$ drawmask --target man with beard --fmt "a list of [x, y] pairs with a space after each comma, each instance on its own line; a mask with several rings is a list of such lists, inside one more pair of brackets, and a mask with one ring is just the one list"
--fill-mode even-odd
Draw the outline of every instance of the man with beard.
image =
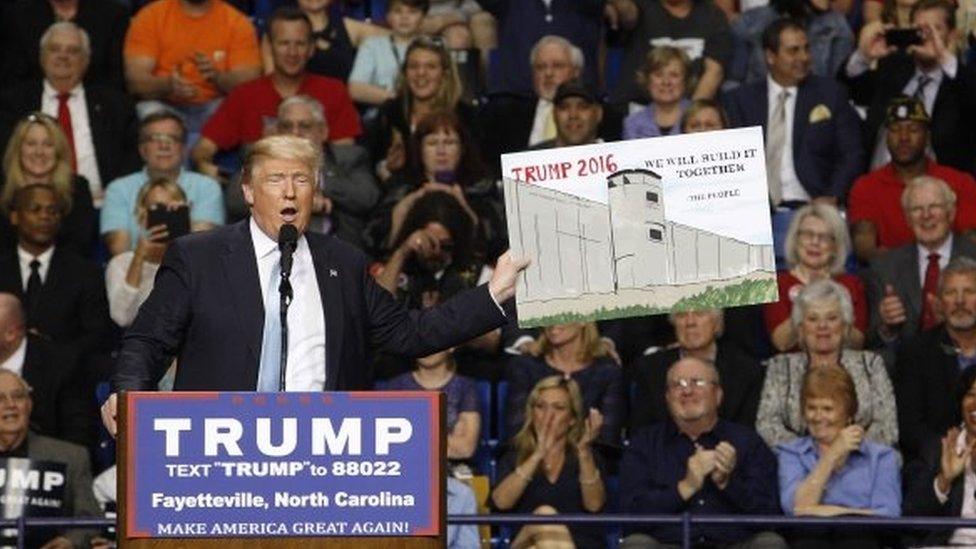
[[[718, 411], [724, 396], [718, 371], [713, 364], [699, 358], [687, 357], [674, 363], [668, 371], [666, 400], [670, 417], [634, 433], [620, 465], [621, 511], [627, 513], [654, 514], [675, 514], [688, 511], [697, 514], [780, 514], [775, 457], [756, 432], [749, 428], [720, 419]], [[785, 541], [773, 532], [756, 532], [753, 528], [731, 525], [697, 528], [694, 543], [713, 547], [764, 548], [787, 548]], [[640, 527], [626, 538], [621, 547], [630, 549], [659, 547], [663, 544], [678, 544], [681, 540], [681, 527], [677, 525]]]
[[906, 343], [898, 355], [894, 380], [898, 408], [900, 447], [907, 461], [933, 440], [937, 441], [950, 427], [957, 425], [959, 408], [950, 396], [963, 372], [976, 363], [976, 260], [966, 257], [957, 257], [943, 271], [933, 305], [943, 318], [944, 323], [919, 335]]
[[881, 252], [910, 243], [914, 238], [900, 204], [901, 195], [907, 182], [920, 175], [929, 175], [945, 181], [957, 196], [957, 210], [952, 229], [959, 234], [976, 229], [976, 180], [969, 174], [936, 162], [928, 156], [931, 136], [930, 119], [922, 103], [914, 98], [900, 96], [893, 99], [888, 106], [885, 122], [887, 146], [892, 162], [860, 177], [855, 183], [848, 199], [847, 217], [851, 226], [855, 254], [861, 262], [868, 262]]

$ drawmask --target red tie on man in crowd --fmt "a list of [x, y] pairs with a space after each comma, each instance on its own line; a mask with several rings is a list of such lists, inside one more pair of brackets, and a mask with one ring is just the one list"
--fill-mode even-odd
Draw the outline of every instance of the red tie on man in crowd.
[[928, 262], [925, 272], [923, 288], [922, 311], [920, 326], [920, 330], [924, 331], [933, 327], [938, 323], [931, 302], [936, 293], [940, 271], [939, 260], [941, 256], [937, 253], [930, 253], [928, 256]]
[[71, 93], [59, 93], [57, 97], [58, 99], [58, 121], [67, 139], [71, 152], [71, 159], [73, 172], [77, 169], [76, 161], [75, 146], [73, 136], [71, 114], [68, 105], [68, 101], [71, 97]]

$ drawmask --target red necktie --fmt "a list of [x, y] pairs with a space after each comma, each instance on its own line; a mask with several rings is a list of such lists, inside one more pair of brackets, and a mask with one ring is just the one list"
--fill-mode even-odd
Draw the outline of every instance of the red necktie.
[[933, 327], [937, 324], [937, 320], [930, 304], [931, 297], [936, 293], [940, 270], [939, 264], [940, 254], [936, 253], [932, 253], [928, 255], [928, 263], [926, 269], [924, 278], [922, 302], [922, 312], [920, 328], [923, 332]]
[[68, 101], [71, 97], [71, 93], [59, 93], [57, 97], [58, 99], [58, 121], [66, 137], [71, 150], [72, 159], [72, 167], [76, 170], [76, 162], [75, 147], [73, 139], [73, 135], [71, 115], [68, 106]]

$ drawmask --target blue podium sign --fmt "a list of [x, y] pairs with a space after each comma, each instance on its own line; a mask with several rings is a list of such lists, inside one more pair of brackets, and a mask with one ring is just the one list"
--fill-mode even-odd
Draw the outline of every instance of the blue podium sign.
[[438, 393], [415, 392], [282, 393], [202, 392], [140, 393], [127, 394], [127, 536], [134, 538], [349, 536], [435, 536], [441, 532], [440, 425], [440, 402]]

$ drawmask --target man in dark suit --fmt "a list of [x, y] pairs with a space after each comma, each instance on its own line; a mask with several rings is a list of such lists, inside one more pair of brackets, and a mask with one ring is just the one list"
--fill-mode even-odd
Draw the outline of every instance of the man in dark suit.
[[692, 356], [713, 363], [722, 381], [724, 395], [718, 411], [720, 417], [749, 427], [754, 426], [765, 373], [759, 362], [738, 349], [735, 345], [718, 341], [724, 329], [723, 311], [719, 309], [674, 313], [669, 317], [675, 328], [678, 346], [639, 357], [631, 368], [632, 383], [635, 390], [631, 405], [630, 426], [632, 431], [636, 429], [667, 418], [667, 373], [671, 366], [683, 357]]
[[[768, 79], [739, 87], [730, 95], [726, 106], [731, 125], [735, 127], [762, 125], [766, 134], [768, 176], [772, 202], [776, 207], [782, 203], [799, 203], [819, 199], [838, 204], [842, 203], [849, 187], [862, 170], [862, 161], [859, 120], [855, 111], [850, 107], [845, 89], [833, 80], [810, 74], [809, 43], [804, 28], [794, 20], [780, 19], [770, 24], [763, 34], [763, 44], [768, 71]], [[772, 132], [780, 94], [785, 94], [784, 114], [792, 113], [793, 117], [784, 120], [787, 129], [780, 141], [781, 151], [768, 150], [775, 145]], [[773, 189], [775, 179], [779, 184], [779, 190]]]
[[[499, 305], [514, 295], [517, 274], [528, 262], [502, 255], [488, 284], [462, 293], [440, 306], [421, 311], [407, 311], [367, 273], [367, 259], [360, 251], [337, 239], [306, 230], [310, 221], [316, 176], [321, 167], [321, 148], [307, 140], [291, 136], [273, 136], [258, 141], [246, 155], [242, 175], [244, 197], [252, 212], [249, 220], [175, 240], [169, 247], [158, 272], [153, 290], [124, 338], [113, 378], [114, 390], [152, 390], [175, 354], [180, 357], [174, 385], [175, 390], [278, 390], [281, 358], [278, 294], [282, 255], [276, 242], [282, 225], [295, 225], [299, 235], [290, 282], [295, 298], [288, 312], [287, 390], [333, 390], [368, 389], [372, 383], [369, 355], [376, 349], [393, 351], [406, 356], [422, 356], [468, 340], [503, 324], [506, 318]], [[108, 430], [115, 433], [116, 397], [113, 393], [101, 410]]]
[[553, 99], [559, 86], [565, 82], [580, 78], [583, 67], [584, 59], [582, 51], [563, 37], [549, 35], [542, 38], [535, 44], [530, 55], [533, 95], [523, 95], [507, 92], [501, 92], [491, 95], [483, 113], [489, 163], [497, 167], [502, 154], [522, 151], [541, 142], [555, 138], [556, 127], [553, 111]]
[[900, 447], [906, 462], [917, 456], [927, 441], [938, 440], [946, 430], [959, 423], [959, 407], [946, 396], [953, 392], [963, 371], [976, 363], [976, 260], [968, 257], [957, 257], [951, 261], [941, 275], [935, 302], [936, 308], [944, 319], [944, 323], [907, 341], [899, 351], [895, 365], [894, 383], [898, 407]]
[[113, 179], [138, 168], [139, 161], [136, 150], [137, 120], [131, 101], [119, 90], [97, 83], [83, 82], [91, 57], [89, 36], [82, 28], [70, 22], [61, 22], [51, 26], [41, 39], [40, 65], [43, 71], [43, 77], [24, 81], [5, 90], [0, 97], [0, 142], [5, 144], [13, 128], [20, 119], [32, 112], [41, 111], [59, 121], [74, 152], [77, 173], [85, 177], [91, 185], [96, 204], [100, 204], [101, 190]]
[[[0, 455], [62, 464], [65, 468], [65, 477], [62, 505], [59, 511], [59, 516], [98, 517], [101, 513], [93, 493], [90, 463], [87, 450], [77, 445], [33, 432], [28, 428], [34, 404], [31, 395], [31, 387], [17, 373], [0, 368], [0, 415], [2, 419], [0, 426]], [[105, 540], [91, 539], [96, 531], [76, 529], [67, 530], [44, 528], [30, 533], [26, 546], [52, 548], [104, 546]]]
[[949, 46], [955, 43], [955, 4], [946, 0], [921, 0], [911, 7], [911, 22], [922, 35], [922, 43], [900, 51], [885, 41], [885, 28], [880, 22], [867, 24], [861, 30], [858, 47], [841, 70], [840, 78], [848, 83], [853, 100], [868, 109], [864, 132], [864, 140], [872, 168], [878, 168], [889, 161], [883, 125], [887, 106], [895, 96], [904, 95], [918, 99], [924, 104], [931, 120], [932, 149], [938, 162], [970, 173], [974, 168], [973, 148], [976, 143], [976, 106], [972, 100], [976, 92], [976, 71], [961, 62]]
[[935, 325], [937, 320], [933, 304], [939, 275], [952, 259], [961, 256], [976, 258], [976, 244], [967, 238], [953, 235], [951, 229], [956, 207], [956, 196], [944, 181], [928, 176], [919, 176], [906, 186], [902, 199], [905, 215], [915, 238], [914, 242], [891, 250], [876, 257], [866, 274], [866, 291], [871, 318], [867, 338], [869, 346], [886, 347], [888, 365], [892, 364], [890, 351], [902, 341]]
[[93, 353], [104, 349], [110, 326], [104, 280], [100, 267], [93, 262], [55, 243], [65, 206], [51, 186], [42, 184], [33, 184], [20, 188], [14, 195], [10, 220], [17, 233], [17, 248], [0, 257], [0, 292], [8, 292], [20, 298], [24, 305], [28, 332], [69, 347], [76, 351], [81, 359], [87, 361]]
[[19, 373], [32, 388], [31, 392], [34, 404], [31, 414], [31, 427], [36, 433], [65, 440], [86, 447], [92, 443], [94, 422], [92, 402], [92, 393], [75, 354], [68, 348], [27, 333], [24, 315], [20, 302], [14, 294], [0, 292], [0, 368]]

